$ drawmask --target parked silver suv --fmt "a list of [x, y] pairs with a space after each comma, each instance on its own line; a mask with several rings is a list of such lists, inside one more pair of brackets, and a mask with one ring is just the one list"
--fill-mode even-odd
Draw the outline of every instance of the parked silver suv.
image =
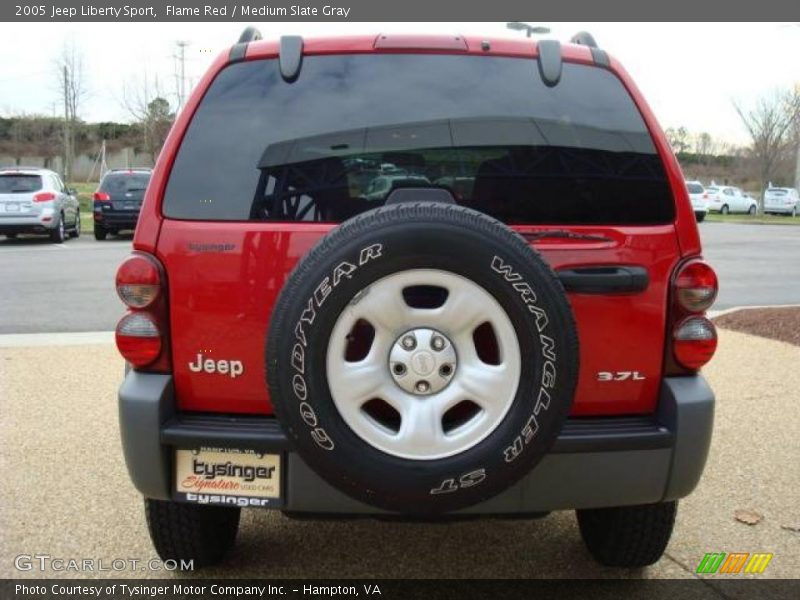
[[47, 234], [54, 243], [62, 243], [68, 235], [77, 238], [80, 234], [80, 212], [75, 190], [66, 188], [58, 174], [50, 170], [39, 168], [7, 167], [0, 169], [0, 233], [9, 238], [14, 238], [21, 233]]

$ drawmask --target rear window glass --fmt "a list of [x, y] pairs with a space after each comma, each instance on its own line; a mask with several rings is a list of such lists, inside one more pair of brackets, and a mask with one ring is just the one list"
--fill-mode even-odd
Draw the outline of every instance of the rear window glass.
[[779, 196], [786, 195], [788, 192], [788, 190], [782, 189], [768, 189], [766, 193], [770, 195]]
[[699, 184], [693, 183], [687, 183], [687, 188], [689, 192], [694, 194], [698, 193], [702, 193], [704, 190], [703, 186]]
[[719, 191], [719, 188], [717, 187], [709, 187], [705, 189], [709, 192], [715, 193]]
[[103, 180], [100, 187], [100, 191], [113, 195], [118, 194], [133, 193], [137, 192], [141, 194], [144, 192], [150, 179], [150, 173], [132, 173], [124, 172], [122, 173], [116, 173], [107, 175]]
[[29, 174], [0, 174], [0, 193], [6, 194], [21, 193], [31, 193], [42, 189], [43, 185], [41, 176]]
[[617, 78], [605, 69], [565, 63], [560, 84], [548, 89], [542, 82], [534, 59], [467, 56], [377, 55], [306, 56], [298, 80], [290, 85], [281, 79], [276, 60], [248, 61], [229, 66], [216, 77], [198, 109], [179, 149], [165, 193], [164, 214], [171, 218], [205, 220], [341, 221], [382, 204], [391, 191], [400, 187], [445, 187], [458, 202], [510, 223], [597, 223], [646, 224], [668, 222], [673, 218], [673, 201], [663, 166], [636, 106]]

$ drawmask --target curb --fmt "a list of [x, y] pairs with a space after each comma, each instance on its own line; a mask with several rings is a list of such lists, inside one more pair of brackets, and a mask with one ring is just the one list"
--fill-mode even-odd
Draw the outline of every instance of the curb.
[[720, 310], [713, 310], [707, 311], [708, 318], [712, 319], [742, 310], [768, 309], [775, 308], [800, 308], [800, 304], [782, 304], [780, 305], [752, 305], [738, 306]]
[[0, 334], [0, 348], [24, 347], [60, 346], [113, 344], [115, 340], [115, 331], [102, 331], [100, 332], [76, 332], [54, 333], [10, 334]]

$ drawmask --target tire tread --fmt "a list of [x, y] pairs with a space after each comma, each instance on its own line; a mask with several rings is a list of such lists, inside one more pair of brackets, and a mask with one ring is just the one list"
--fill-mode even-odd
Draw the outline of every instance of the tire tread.
[[606, 566], [634, 568], [648, 566], [658, 561], [663, 554], [671, 536], [677, 511], [677, 501], [653, 504], [610, 508], [576, 510], [577, 518], [582, 537], [589, 551], [598, 562]]
[[148, 529], [154, 546], [159, 556], [164, 560], [194, 560], [194, 568], [217, 564], [233, 546], [239, 525], [240, 509], [236, 508], [190, 504], [150, 499], [145, 499], [145, 512]]

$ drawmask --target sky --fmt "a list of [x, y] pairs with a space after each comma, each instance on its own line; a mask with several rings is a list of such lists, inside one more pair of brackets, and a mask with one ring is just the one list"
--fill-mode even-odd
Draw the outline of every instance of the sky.
[[[734, 108], [733, 100], [750, 107], [760, 96], [800, 84], [800, 23], [537, 23], [551, 28], [551, 34], [536, 37], [568, 40], [577, 30], [591, 31], [600, 46], [621, 61], [635, 80], [664, 128], [684, 126], [692, 133], [707, 132], [719, 140], [735, 144], [747, 144], [747, 134]], [[66, 43], [74, 43], [83, 54], [88, 95], [79, 114], [85, 121], [132, 120], [124, 106], [125, 86], [132, 88], [146, 76], [150, 82], [157, 80], [173, 104], [176, 98], [176, 40], [190, 41], [186, 49], [186, 74], [188, 82], [195, 84], [215, 56], [235, 42], [246, 23], [0, 23], [0, 56], [7, 57], [0, 72], [0, 116], [23, 113], [59, 114], [59, 102], [53, 61]], [[390, 33], [457, 33], [483, 35], [490, 37], [517, 37], [525, 34], [507, 29], [505, 23], [269, 23], [254, 23], [266, 38], [292, 34], [311, 36]]]

